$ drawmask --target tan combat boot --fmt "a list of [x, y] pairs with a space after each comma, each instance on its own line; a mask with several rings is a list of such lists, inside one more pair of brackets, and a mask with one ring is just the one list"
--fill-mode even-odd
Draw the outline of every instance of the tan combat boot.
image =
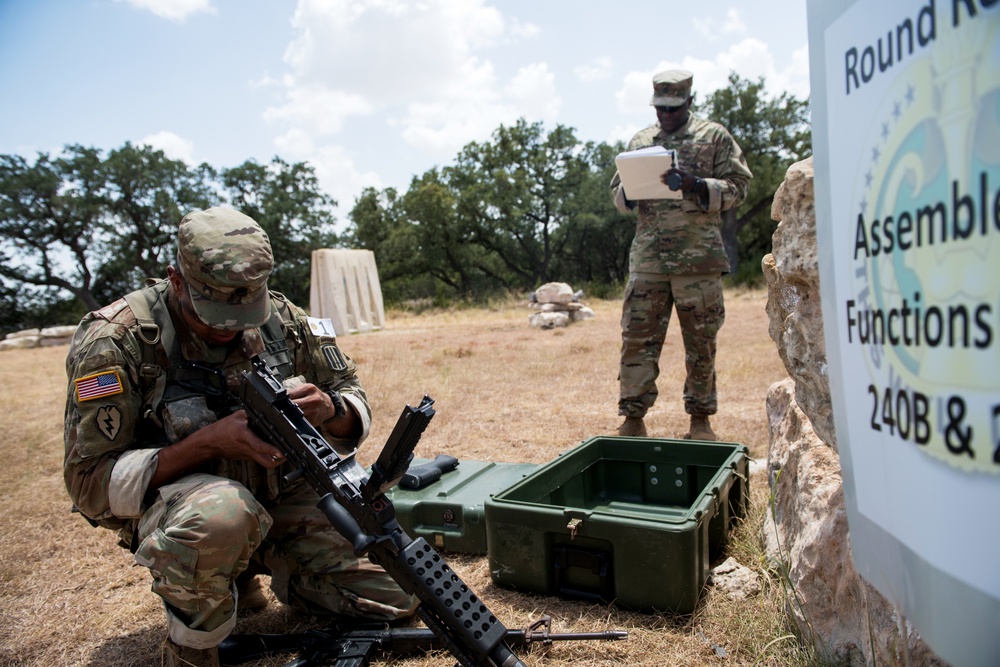
[[630, 437], [647, 437], [647, 431], [642, 417], [627, 417], [618, 430], [618, 435]]
[[249, 612], [262, 610], [268, 606], [269, 602], [268, 598], [257, 576], [248, 570], [237, 576], [236, 583], [238, 595], [238, 612]]
[[685, 439], [708, 441], [717, 441], [717, 435], [712, 429], [710, 424], [708, 415], [696, 415], [692, 414], [690, 418], [690, 431], [682, 437]]
[[164, 643], [165, 651], [165, 664], [169, 667], [220, 667], [220, 663], [217, 646], [209, 649], [196, 649], [179, 645], [168, 638]]

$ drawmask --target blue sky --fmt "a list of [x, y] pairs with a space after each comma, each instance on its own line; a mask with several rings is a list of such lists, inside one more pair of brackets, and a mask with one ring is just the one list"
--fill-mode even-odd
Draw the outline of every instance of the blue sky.
[[769, 92], [808, 96], [806, 3], [752, 0], [730, 3], [621, 0], [605, 3], [565, 0], [0, 0], [0, 154], [60, 153], [64, 145], [77, 143], [111, 151], [129, 141], [161, 148], [172, 157], [225, 168], [252, 158], [265, 163], [275, 156], [314, 165], [322, 187], [340, 203], [336, 213], [342, 222], [364, 186], [406, 188], [413, 176], [449, 163], [469, 141], [486, 141], [499, 125], [520, 119], [573, 127], [581, 141], [623, 141], [655, 119], [649, 101], [652, 73], [680, 65], [694, 72], [697, 97], [723, 86], [731, 69], [748, 78], [765, 77]]

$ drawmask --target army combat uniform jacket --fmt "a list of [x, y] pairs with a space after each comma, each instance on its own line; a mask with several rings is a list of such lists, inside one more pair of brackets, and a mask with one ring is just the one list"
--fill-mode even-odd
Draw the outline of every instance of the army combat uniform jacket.
[[[677, 150], [678, 167], [705, 180], [708, 188], [707, 202], [692, 192], [685, 192], [683, 199], [654, 199], [629, 202], [629, 208], [637, 207], [638, 219], [636, 232], [630, 251], [630, 273], [678, 275], [728, 273], [730, 268], [721, 236], [721, 212], [739, 205], [745, 199], [752, 176], [741, 149], [728, 131], [720, 124], [698, 118], [692, 114], [687, 123], [672, 134], [665, 133], [658, 123], [639, 131], [628, 144], [627, 151], [656, 146]], [[620, 176], [616, 173], [611, 184], [613, 193], [621, 186]]]
[[[65, 417], [64, 482], [77, 509], [92, 522], [120, 532], [123, 545], [133, 548], [136, 525], [152, 501], [148, 489], [159, 449], [230, 413], [238, 406], [229, 393], [235, 390], [257, 354], [287, 379], [298, 376], [325, 391], [339, 391], [361, 418], [363, 429], [358, 440], [342, 441], [323, 433], [332, 444], [350, 451], [368, 435], [371, 414], [366, 396], [356, 374], [356, 365], [338, 347], [328, 320], [313, 319], [278, 293], [271, 292], [271, 319], [260, 328], [246, 330], [230, 346], [210, 347], [184, 329], [176, 330], [167, 303], [169, 282], [162, 280], [84, 317], [71, 344], [66, 364], [69, 381]], [[207, 472], [243, 483], [260, 502], [276, 501], [284, 491], [280, 477], [290, 471], [283, 466], [270, 471], [252, 462], [219, 460]]]

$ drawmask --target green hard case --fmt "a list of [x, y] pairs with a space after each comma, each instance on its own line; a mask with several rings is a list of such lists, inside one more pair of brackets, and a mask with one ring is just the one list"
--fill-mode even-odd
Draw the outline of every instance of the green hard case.
[[708, 577], [710, 562], [724, 550], [732, 523], [746, 513], [748, 498], [748, 448], [741, 444], [643, 438], [595, 437], [583, 442], [485, 501], [489, 570], [496, 585], [526, 591], [602, 601], [637, 611], [693, 613]]
[[[412, 537], [423, 537], [437, 549], [456, 553], [487, 554], [487, 542], [484, 503], [490, 494], [498, 492], [519, 481], [539, 466], [537, 464], [507, 463], [461, 460], [454, 471], [444, 473], [440, 479], [421, 489], [411, 490], [395, 486], [386, 495], [395, 506], [398, 523]], [[415, 459], [409, 467], [413, 468], [429, 463], [430, 459]]]

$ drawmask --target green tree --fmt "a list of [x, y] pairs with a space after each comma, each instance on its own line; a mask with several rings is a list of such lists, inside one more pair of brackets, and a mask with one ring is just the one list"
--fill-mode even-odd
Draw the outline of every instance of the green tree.
[[90, 308], [100, 305], [90, 290], [94, 281], [89, 254], [104, 215], [99, 172], [100, 158], [95, 150], [68, 146], [64, 156], [54, 158], [40, 153], [33, 164], [18, 155], [0, 155], [0, 271], [10, 292], [23, 296], [21, 285], [51, 287], [70, 292]]
[[506, 265], [491, 249], [476, 241], [480, 231], [474, 223], [478, 218], [468, 219], [460, 214], [459, 199], [461, 193], [448, 185], [440, 171], [434, 169], [413, 180], [403, 200], [407, 221], [410, 225], [412, 249], [420, 259], [415, 267], [416, 272], [434, 278], [434, 297], [439, 300], [446, 295], [476, 299], [488, 296], [506, 281]]
[[354, 248], [371, 250], [375, 255], [384, 300], [393, 304], [434, 294], [433, 279], [421, 273], [421, 252], [417, 249], [414, 231], [406, 216], [402, 199], [394, 187], [380, 191], [369, 187], [362, 192], [349, 214], [350, 223], [345, 238], [346, 243]]
[[221, 180], [232, 206], [257, 221], [269, 236], [274, 256], [275, 268], [269, 280], [269, 287], [282, 292], [295, 303], [307, 304], [310, 298], [311, 256], [313, 250], [336, 246], [338, 241], [334, 228], [336, 201], [321, 191], [313, 167], [305, 163], [288, 163], [276, 157], [266, 166], [249, 159], [239, 166], [221, 171]]
[[127, 142], [122, 148], [111, 151], [100, 166], [101, 187], [105, 226], [101, 251], [103, 260], [98, 269], [94, 291], [102, 303], [106, 303], [138, 287], [147, 279], [165, 277], [166, 266], [174, 261], [176, 252], [176, 231], [179, 220], [190, 210], [207, 208], [219, 200], [213, 184], [216, 172], [206, 164], [191, 168], [183, 161], [167, 158], [162, 151], [145, 146], [136, 147]]
[[627, 278], [629, 249], [635, 232], [635, 216], [618, 213], [610, 197], [609, 185], [616, 170], [614, 159], [625, 148], [621, 141], [614, 145], [591, 142], [582, 147], [580, 155], [589, 168], [581, 178], [575, 194], [566, 204], [568, 224], [561, 226], [558, 232], [558, 244], [563, 250], [554, 263], [554, 274], [560, 281], [587, 287], [590, 292], [608, 293], [607, 287], [623, 284]]
[[[167, 260], [168, 227], [176, 227], [179, 210], [206, 206], [212, 194], [207, 180], [211, 173], [207, 168], [190, 169], [182, 162], [169, 159], [160, 151], [128, 144], [103, 158], [99, 150], [76, 145], [67, 146], [59, 157], [41, 153], [33, 163], [17, 155], [0, 155], [0, 274], [12, 290], [24, 286], [43, 289], [18, 290], [19, 299], [50, 293], [52, 289], [70, 293], [87, 309], [94, 309], [120, 295], [124, 289], [133, 289], [142, 277], [160, 275]], [[49, 295], [50, 306], [60, 300]]]
[[559, 125], [545, 136], [541, 122], [530, 124], [521, 118], [513, 127], [500, 126], [489, 143], [470, 143], [460, 153], [454, 166], [443, 169], [447, 182], [456, 191], [458, 216], [471, 228], [470, 240], [492, 254], [505, 269], [494, 276], [499, 286], [518, 289], [531, 288], [555, 278], [552, 271], [554, 261], [563, 251], [568, 236], [559, 234], [559, 229], [572, 223], [573, 200], [591, 170], [571, 129]]
[[725, 126], [741, 146], [753, 174], [748, 195], [744, 203], [734, 211], [727, 212], [723, 219], [723, 237], [734, 275], [740, 280], [759, 275], [760, 259], [770, 251], [770, 243], [776, 224], [769, 216], [774, 194], [783, 180], [788, 166], [811, 155], [811, 139], [808, 102], [784, 92], [776, 97], [768, 97], [763, 76], [754, 82], [730, 73], [728, 86], [709, 95], [700, 114]]

